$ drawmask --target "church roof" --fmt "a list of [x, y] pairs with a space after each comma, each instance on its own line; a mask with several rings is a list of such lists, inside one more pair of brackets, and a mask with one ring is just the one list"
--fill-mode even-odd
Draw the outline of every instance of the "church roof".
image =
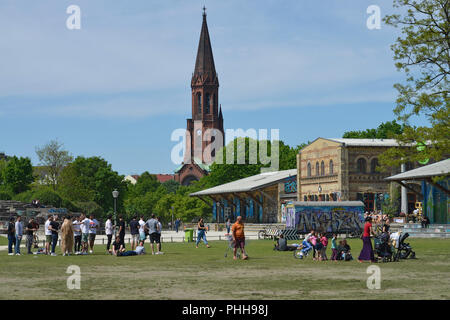
[[203, 20], [201, 32], [198, 49], [195, 67], [194, 75], [203, 75], [209, 73], [212, 80], [216, 76], [216, 72], [215, 67], [212, 50], [206, 18], [206, 13], [203, 13]]

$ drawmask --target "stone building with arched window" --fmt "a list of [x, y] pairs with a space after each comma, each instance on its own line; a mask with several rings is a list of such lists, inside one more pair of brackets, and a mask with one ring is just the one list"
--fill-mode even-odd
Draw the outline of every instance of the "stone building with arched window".
[[[299, 201], [353, 201], [360, 200], [364, 202], [367, 211], [372, 211], [376, 209], [381, 209], [381, 203], [390, 193], [391, 183], [383, 179], [391, 174], [377, 172], [378, 156], [389, 148], [398, 146], [397, 142], [393, 139], [334, 139], [318, 138], [302, 149], [297, 156], [297, 197]], [[413, 205], [416, 200], [415, 193], [410, 193], [408, 197]], [[417, 189], [420, 190], [420, 186], [416, 185]]]

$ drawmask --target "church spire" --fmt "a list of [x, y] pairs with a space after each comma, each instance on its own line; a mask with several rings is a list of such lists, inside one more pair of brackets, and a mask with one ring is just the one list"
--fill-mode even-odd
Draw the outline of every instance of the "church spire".
[[195, 64], [194, 77], [198, 76], [202, 76], [209, 75], [210, 81], [214, 81], [215, 76], [216, 78], [216, 73], [209, 33], [206, 18], [206, 9], [207, 8], [203, 7], [203, 20], [200, 38], [198, 48], [196, 62]]

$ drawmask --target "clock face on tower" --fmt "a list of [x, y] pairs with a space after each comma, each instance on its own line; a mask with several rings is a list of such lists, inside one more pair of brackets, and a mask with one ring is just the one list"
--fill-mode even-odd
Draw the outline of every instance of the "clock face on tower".
[[198, 128], [197, 132], [196, 132], [198, 136], [201, 136], [201, 130], [199, 129]]

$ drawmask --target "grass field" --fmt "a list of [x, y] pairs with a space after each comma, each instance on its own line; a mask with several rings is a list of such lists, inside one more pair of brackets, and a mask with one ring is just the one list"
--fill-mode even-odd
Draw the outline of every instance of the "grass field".
[[[408, 239], [418, 259], [376, 264], [381, 268], [381, 290], [370, 290], [366, 287], [368, 262], [361, 264], [356, 261], [344, 262], [324, 262], [314, 261], [309, 257], [305, 260], [294, 259], [292, 252], [273, 252], [273, 240], [251, 241], [248, 246], [249, 261], [233, 261], [231, 255], [224, 257], [227, 246], [227, 242], [211, 242], [212, 247], [208, 249], [202, 245], [197, 250], [193, 243], [163, 243], [164, 255], [150, 255], [126, 257], [115, 257], [104, 254], [104, 246], [97, 246], [95, 255], [84, 256], [56, 257], [37, 255], [7, 256], [6, 251], [0, 251], [0, 299], [205, 299], [391, 299], [450, 299], [450, 240]], [[66, 270], [69, 265], [78, 265], [81, 270], [81, 290], [69, 290], [66, 285], [67, 277]], [[350, 243], [354, 257], [358, 255], [362, 245], [360, 239], [352, 239]]]

